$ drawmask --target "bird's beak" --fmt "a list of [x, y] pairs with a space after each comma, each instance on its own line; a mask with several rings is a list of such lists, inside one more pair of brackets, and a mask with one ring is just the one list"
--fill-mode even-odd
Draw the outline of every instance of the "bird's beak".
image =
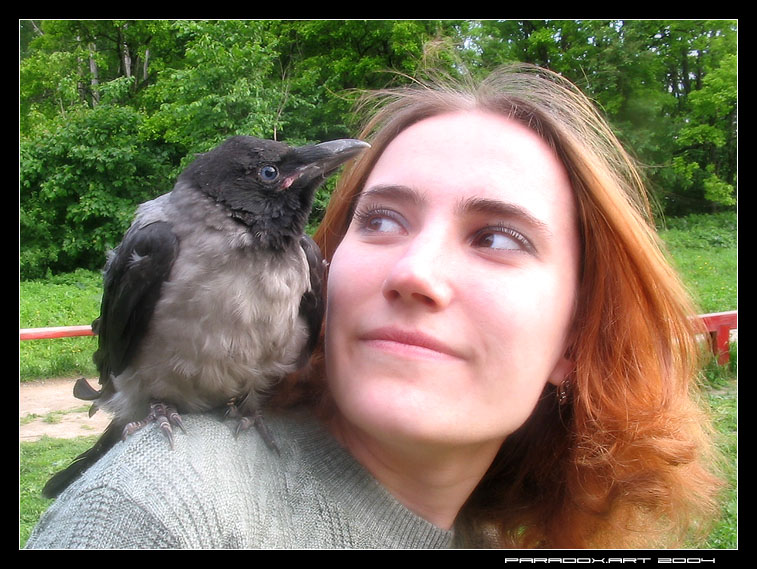
[[369, 143], [355, 139], [339, 139], [312, 145], [304, 146], [295, 149], [297, 160], [301, 165], [290, 178], [285, 186], [289, 186], [296, 180], [307, 185], [312, 181], [318, 178], [325, 179], [347, 161], [370, 147]]

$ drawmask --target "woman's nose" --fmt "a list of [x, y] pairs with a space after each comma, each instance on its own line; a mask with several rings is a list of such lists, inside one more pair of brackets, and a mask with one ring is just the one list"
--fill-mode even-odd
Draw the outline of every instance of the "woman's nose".
[[395, 261], [383, 284], [383, 295], [389, 300], [421, 305], [437, 310], [442, 309], [449, 305], [453, 297], [451, 253], [441, 237], [419, 234], [408, 246]]

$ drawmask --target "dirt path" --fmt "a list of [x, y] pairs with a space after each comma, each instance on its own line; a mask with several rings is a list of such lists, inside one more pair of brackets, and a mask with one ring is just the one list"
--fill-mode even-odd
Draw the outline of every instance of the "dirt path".
[[[100, 434], [109, 422], [109, 418], [102, 410], [90, 418], [88, 414], [89, 403], [74, 398], [72, 391], [75, 379], [51, 379], [19, 384], [19, 438], [21, 442], [38, 440], [44, 435], [56, 438], [72, 438]], [[92, 379], [93, 386], [98, 382]]]

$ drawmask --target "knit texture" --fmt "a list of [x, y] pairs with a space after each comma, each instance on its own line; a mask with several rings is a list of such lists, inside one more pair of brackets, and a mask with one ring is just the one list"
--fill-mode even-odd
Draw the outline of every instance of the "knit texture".
[[174, 451], [156, 427], [148, 426], [115, 447], [62, 494], [44, 514], [27, 543], [27, 548], [183, 548], [200, 549], [233, 548], [297, 549], [438, 548], [452, 546], [453, 532], [442, 530], [411, 512], [396, 500], [311, 416], [299, 413], [265, 418], [281, 452], [277, 455], [268, 448], [254, 428], [235, 438], [232, 431], [234, 424], [209, 415], [191, 415], [183, 417], [188, 434], [176, 433]]

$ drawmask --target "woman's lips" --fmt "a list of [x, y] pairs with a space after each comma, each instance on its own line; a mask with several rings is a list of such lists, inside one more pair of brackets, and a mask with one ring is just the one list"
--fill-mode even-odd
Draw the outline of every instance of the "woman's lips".
[[437, 358], [442, 357], [460, 358], [461, 356], [459, 352], [444, 342], [417, 330], [407, 330], [391, 327], [385, 327], [372, 330], [361, 336], [360, 340], [380, 349], [400, 354]]

